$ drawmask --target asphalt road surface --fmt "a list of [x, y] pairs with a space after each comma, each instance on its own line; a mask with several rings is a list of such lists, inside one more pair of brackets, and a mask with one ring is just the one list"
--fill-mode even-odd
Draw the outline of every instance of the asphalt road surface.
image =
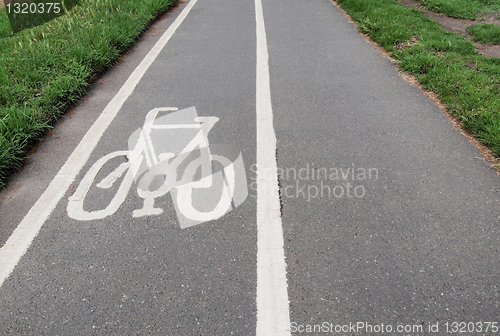
[[0, 196], [0, 334], [22, 335], [300, 335], [305, 334], [368, 335], [490, 335], [500, 334], [499, 265], [500, 184], [498, 176], [485, 162], [480, 153], [422, 91], [401, 79], [394, 65], [363, 38], [330, 0], [301, 1], [297, 0], [190, 0], [160, 18], [121, 62], [94, 84], [89, 95], [78, 104], [33, 153], [29, 163]]

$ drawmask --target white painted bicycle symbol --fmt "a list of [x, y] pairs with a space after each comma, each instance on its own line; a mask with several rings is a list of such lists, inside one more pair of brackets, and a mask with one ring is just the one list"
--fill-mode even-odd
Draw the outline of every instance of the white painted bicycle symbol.
[[[129, 138], [129, 150], [117, 151], [104, 156], [95, 162], [81, 181], [75, 192], [69, 199], [67, 211], [71, 218], [79, 220], [91, 220], [102, 219], [115, 213], [124, 202], [134, 182], [137, 186], [137, 194], [144, 200], [142, 208], [133, 211], [133, 217], [138, 217], [161, 214], [163, 209], [154, 206], [155, 199], [161, 197], [170, 192], [181, 228], [185, 228], [221, 217], [244, 202], [248, 194], [244, 165], [240, 151], [227, 146], [215, 145], [209, 146], [208, 133], [219, 119], [215, 117], [198, 117], [195, 106], [179, 111], [175, 108], [154, 108], [147, 114], [143, 127], [136, 130]], [[91, 188], [109, 189], [118, 181], [122, 181], [108, 205], [101, 209], [84, 210], [84, 204]], [[103, 178], [94, 187], [94, 181], [103, 168], [121, 157], [123, 162]]]

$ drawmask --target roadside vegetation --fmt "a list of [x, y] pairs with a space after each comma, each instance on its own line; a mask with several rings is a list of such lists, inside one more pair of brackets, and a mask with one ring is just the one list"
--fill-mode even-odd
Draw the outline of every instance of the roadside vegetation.
[[477, 18], [479, 13], [496, 12], [500, 12], [500, 0], [416, 0], [426, 6], [428, 10], [440, 13], [450, 17], [473, 20]]
[[63, 15], [42, 25], [13, 34], [5, 9], [0, 9], [0, 90], [0, 187], [4, 187], [9, 175], [22, 167], [27, 152], [31, 147], [72, 104], [85, 94], [89, 81], [95, 74], [112, 66], [120, 55], [129, 48], [153, 19], [173, 5], [176, 0], [85, 0]]
[[476, 25], [467, 27], [467, 32], [472, 35], [475, 41], [486, 44], [500, 44], [500, 26], [495, 25], [491, 24], [482, 24], [480, 25]]
[[488, 59], [478, 54], [472, 42], [459, 35], [447, 32], [436, 22], [426, 17], [417, 10], [405, 6], [394, 0], [337, 0], [338, 4], [358, 23], [358, 29], [379, 44], [397, 60], [400, 69], [414, 76], [425, 90], [433, 91], [452, 114], [462, 123], [462, 127], [475, 137], [484, 145], [490, 148], [494, 156], [500, 157], [500, 58]]

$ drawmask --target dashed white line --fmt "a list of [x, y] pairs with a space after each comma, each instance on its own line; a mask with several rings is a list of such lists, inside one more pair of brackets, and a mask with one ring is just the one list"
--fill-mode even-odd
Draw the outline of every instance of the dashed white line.
[[[273, 126], [273, 114], [271, 101], [270, 80], [267, 45], [262, 4], [262, 0], [255, 0], [257, 49], [256, 84], [257, 145], [257, 227], [258, 231], [257, 244], [257, 296], [256, 300], [257, 310], [257, 321], [256, 336], [269, 336], [290, 335], [290, 328], [289, 307], [284, 250], [284, 243], [279, 200], [276, 156], [276, 138]], [[275, 174], [269, 174], [272, 170]]]
[[164, 47], [187, 16], [197, 0], [191, 0], [181, 13], [148, 53], [126, 81], [119, 91], [109, 103], [78, 145], [45, 191], [14, 231], [0, 251], [0, 287], [15, 268], [21, 258], [27, 250], [45, 222], [87, 161], [103, 134], [115, 117], [123, 104], [133, 92], [138, 83]]

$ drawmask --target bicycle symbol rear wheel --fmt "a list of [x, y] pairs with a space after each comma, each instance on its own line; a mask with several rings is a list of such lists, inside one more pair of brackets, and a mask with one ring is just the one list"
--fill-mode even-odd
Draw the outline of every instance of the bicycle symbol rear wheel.
[[[128, 161], [129, 151], [117, 151], [104, 156], [94, 163], [82, 180], [75, 192], [69, 199], [67, 210], [69, 217], [79, 220], [92, 220], [104, 218], [115, 213], [124, 201], [129, 191], [134, 180], [132, 169], [130, 169], [130, 162]], [[93, 185], [96, 177], [99, 172], [108, 161], [120, 156], [125, 156], [128, 160], [119, 166], [100, 183], [97, 186], [104, 189], [108, 188], [125, 173], [121, 184], [113, 197], [109, 203], [105, 208], [99, 210], [89, 211], [84, 210], [84, 202], [90, 189]]]

